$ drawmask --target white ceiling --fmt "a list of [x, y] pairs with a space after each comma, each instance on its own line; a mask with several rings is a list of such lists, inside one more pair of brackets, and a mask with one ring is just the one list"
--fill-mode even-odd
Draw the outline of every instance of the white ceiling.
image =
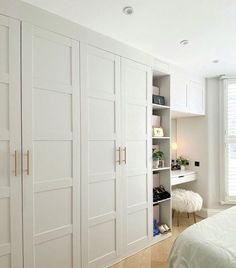
[[[182, 67], [195, 69], [205, 76], [214, 76], [222, 74], [236, 74], [236, 0], [26, 0], [24, 1], [47, 10], [99, 32], [131, 45], [157, 57], [157, 58], [182, 66]], [[122, 13], [122, 9], [126, 6], [131, 6], [135, 9], [133, 15], [127, 16]], [[190, 43], [186, 46], [182, 46], [178, 43], [184, 39], [188, 39]], [[220, 59], [218, 65], [211, 62], [216, 59]]]

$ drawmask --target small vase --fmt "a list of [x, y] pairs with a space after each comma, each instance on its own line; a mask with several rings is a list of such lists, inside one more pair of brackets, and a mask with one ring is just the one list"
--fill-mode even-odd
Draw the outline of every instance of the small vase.
[[186, 169], [186, 167], [182, 165], [179, 167], [181, 167], [181, 171], [185, 171]]
[[157, 169], [159, 166], [159, 160], [153, 160], [153, 169]]

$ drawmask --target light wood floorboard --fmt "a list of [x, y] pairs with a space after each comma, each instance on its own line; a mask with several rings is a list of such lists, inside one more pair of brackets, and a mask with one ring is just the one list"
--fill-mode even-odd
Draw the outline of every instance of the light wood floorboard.
[[[173, 222], [173, 228], [171, 237], [144, 250], [130, 257], [111, 267], [112, 268], [168, 268], [168, 257], [172, 246], [174, 242], [178, 235], [182, 232], [188, 227], [194, 223], [193, 215], [191, 213], [189, 219], [186, 213], [180, 214], [180, 227], [177, 226], [177, 217], [174, 217]], [[196, 217], [197, 222], [203, 220], [199, 217]]]

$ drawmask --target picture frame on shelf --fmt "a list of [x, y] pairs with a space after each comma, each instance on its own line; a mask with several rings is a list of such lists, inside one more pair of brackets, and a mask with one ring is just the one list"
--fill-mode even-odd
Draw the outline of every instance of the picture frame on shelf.
[[159, 127], [158, 128], [154, 127], [153, 130], [153, 137], [164, 137], [164, 133], [163, 128]]

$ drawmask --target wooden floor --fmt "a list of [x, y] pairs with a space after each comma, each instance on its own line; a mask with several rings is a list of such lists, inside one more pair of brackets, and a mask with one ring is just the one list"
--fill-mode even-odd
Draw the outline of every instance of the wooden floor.
[[[187, 215], [181, 213], [180, 219], [180, 225], [181, 226], [177, 227], [177, 223], [176, 216], [173, 220], [173, 225], [172, 236], [169, 238], [157, 244], [138, 253], [111, 267], [112, 268], [168, 268], [168, 257], [173, 243], [179, 234], [183, 231], [188, 227], [194, 223], [192, 214], [189, 219], [188, 219]], [[201, 221], [201, 218], [197, 217], [197, 221]]]

